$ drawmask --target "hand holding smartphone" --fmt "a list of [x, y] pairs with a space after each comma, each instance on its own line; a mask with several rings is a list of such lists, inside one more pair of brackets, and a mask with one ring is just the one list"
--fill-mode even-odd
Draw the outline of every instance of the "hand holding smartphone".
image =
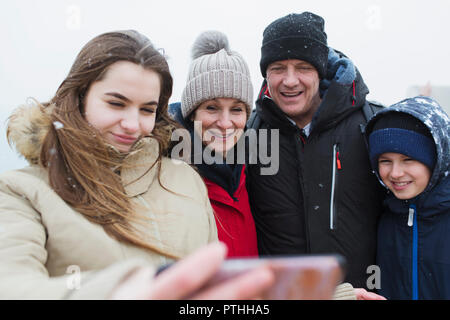
[[264, 264], [272, 270], [275, 276], [275, 280], [272, 286], [265, 291], [261, 298], [271, 300], [324, 300], [332, 298], [337, 285], [343, 280], [344, 274], [343, 264], [344, 260], [342, 256], [336, 255], [304, 255], [300, 256], [293, 256], [266, 258], [255, 258], [229, 259], [224, 262], [220, 269], [206, 285], [200, 290], [204, 290], [209, 287], [217, 285], [232, 278], [243, 274], [248, 271]]

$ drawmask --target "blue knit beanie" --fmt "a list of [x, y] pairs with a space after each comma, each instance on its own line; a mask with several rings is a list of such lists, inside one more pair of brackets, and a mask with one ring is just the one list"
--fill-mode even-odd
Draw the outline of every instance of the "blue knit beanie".
[[381, 154], [390, 152], [403, 154], [412, 158], [424, 164], [432, 171], [436, 162], [436, 147], [429, 129], [420, 121], [411, 115], [400, 112], [389, 112], [381, 116], [375, 123], [372, 131], [369, 137], [369, 154], [372, 167], [378, 171], [378, 159]]

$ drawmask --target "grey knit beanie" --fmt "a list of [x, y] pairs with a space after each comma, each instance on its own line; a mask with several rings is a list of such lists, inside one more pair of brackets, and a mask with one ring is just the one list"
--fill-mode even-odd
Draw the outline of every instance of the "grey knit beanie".
[[203, 102], [215, 98], [233, 98], [238, 99], [245, 103], [247, 110], [247, 115], [250, 115], [253, 101], [253, 89], [249, 69], [242, 56], [238, 53], [230, 50], [226, 35], [218, 31], [206, 31], [198, 36], [192, 48], [192, 56], [193, 60], [191, 64], [186, 85], [182, 93], [181, 102], [181, 108], [182, 114], [185, 119]]

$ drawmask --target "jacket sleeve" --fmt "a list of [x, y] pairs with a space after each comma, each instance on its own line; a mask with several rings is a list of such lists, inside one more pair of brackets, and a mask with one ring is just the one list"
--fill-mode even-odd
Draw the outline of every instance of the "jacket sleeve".
[[15, 191], [2, 181], [0, 181], [0, 299], [107, 299], [116, 285], [139, 266], [149, 266], [140, 260], [130, 260], [114, 264], [103, 270], [76, 273], [77, 269], [71, 274], [55, 277], [49, 275], [46, 265], [48, 254], [46, 250], [46, 230], [40, 215], [32, 206], [30, 202]]
[[353, 287], [350, 283], [342, 283], [336, 287], [335, 291], [332, 298], [334, 300], [356, 300], [356, 296], [355, 291]]

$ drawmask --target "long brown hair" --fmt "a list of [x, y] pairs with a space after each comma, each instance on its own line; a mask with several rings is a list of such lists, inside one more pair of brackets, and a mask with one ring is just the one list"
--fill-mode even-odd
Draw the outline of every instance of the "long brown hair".
[[148, 38], [133, 30], [104, 33], [89, 41], [79, 53], [69, 73], [58, 89], [54, 97], [43, 106], [51, 109], [51, 121], [59, 125], [51, 127], [43, 143], [39, 164], [48, 169], [50, 185], [61, 198], [91, 221], [102, 225], [108, 234], [119, 240], [160, 253], [173, 258], [174, 256], [147, 243], [130, 222], [138, 217], [126, 193], [119, 175], [111, 169], [122, 165], [120, 153], [113, 153], [98, 132], [84, 118], [84, 98], [90, 86], [95, 82], [101, 80], [110, 66], [117, 61], [128, 61], [154, 71], [160, 76], [161, 90], [156, 115], [155, 127], [150, 135], [159, 142], [159, 154], [156, 163], [159, 171], [161, 157], [167, 154], [173, 129], [177, 126], [167, 113], [168, 101], [172, 93], [173, 80], [165, 57], [153, 47]]

